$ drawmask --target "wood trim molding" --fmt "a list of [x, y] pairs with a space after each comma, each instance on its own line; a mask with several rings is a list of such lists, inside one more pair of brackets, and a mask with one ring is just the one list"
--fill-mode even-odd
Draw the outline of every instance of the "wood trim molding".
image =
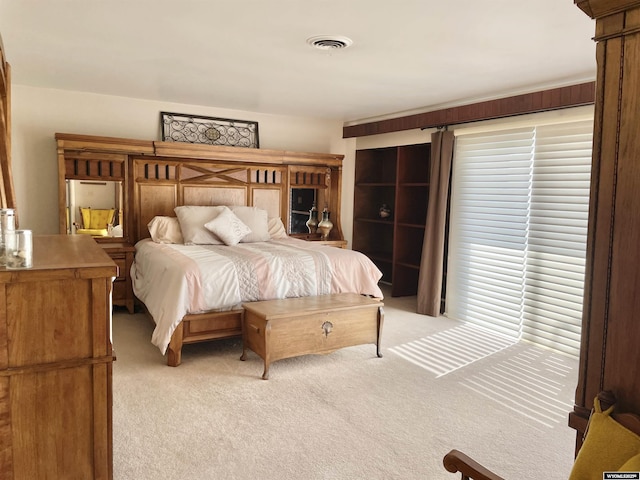
[[390, 119], [343, 127], [343, 138], [347, 138], [367, 136], [421, 128], [421, 129], [486, 120], [593, 104], [595, 100], [595, 81], [586, 83], [552, 89], [493, 100]]
[[630, 10], [636, 7], [640, 7], [640, 0], [574, 0], [575, 5], [592, 18], [595, 19]]

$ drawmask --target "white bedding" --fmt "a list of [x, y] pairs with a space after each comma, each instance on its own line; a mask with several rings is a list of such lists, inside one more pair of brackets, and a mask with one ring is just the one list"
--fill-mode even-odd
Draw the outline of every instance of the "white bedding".
[[238, 308], [243, 302], [282, 298], [353, 292], [383, 298], [378, 282], [383, 275], [369, 258], [359, 252], [316, 244], [292, 238], [240, 244], [235, 246], [162, 244], [147, 239], [137, 242], [135, 260], [131, 270], [134, 293], [146, 305], [156, 324], [152, 337], [152, 343], [165, 353], [174, 330], [185, 315]]

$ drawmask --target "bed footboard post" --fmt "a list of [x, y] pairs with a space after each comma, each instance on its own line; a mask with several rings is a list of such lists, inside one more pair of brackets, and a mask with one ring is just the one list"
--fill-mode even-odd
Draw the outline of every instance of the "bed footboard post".
[[184, 327], [182, 321], [176, 328], [172, 335], [171, 340], [168, 347], [167, 354], [167, 365], [175, 367], [179, 366], [181, 362], [181, 358], [183, 342], [183, 331]]

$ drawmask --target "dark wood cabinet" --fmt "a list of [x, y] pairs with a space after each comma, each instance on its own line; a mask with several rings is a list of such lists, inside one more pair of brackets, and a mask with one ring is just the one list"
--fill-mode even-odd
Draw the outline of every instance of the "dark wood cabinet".
[[594, 398], [602, 390], [612, 390], [618, 399], [615, 411], [640, 413], [640, 376], [637, 371], [640, 361], [638, 312], [640, 308], [640, 251], [638, 247], [640, 240], [640, 161], [640, 137], [637, 133], [640, 120], [640, 97], [637, 92], [640, 84], [640, 0], [575, 0], [579, 7], [596, 20], [596, 32], [598, 71], [594, 132], [593, 158], [582, 332], [579, 375], [574, 408], [568, 423], [578, 431], [577, 444], [579, 449], [587, 425]]
[[[392, 296], [415, 295], [417, 288], [429, 193], [430, 144], [413, 145], [360, 150], [356, 152], [354, 205], [353, 248], [369, 256], [383, 273], [382, 281], [391, 284]], [[381, 205], [387, 205], [390, 210], [390, 216], [382, 218], [380, 214]]]

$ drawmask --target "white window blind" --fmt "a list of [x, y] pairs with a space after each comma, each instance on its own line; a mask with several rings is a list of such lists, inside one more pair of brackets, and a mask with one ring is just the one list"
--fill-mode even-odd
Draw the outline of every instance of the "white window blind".
[[592, 123], [588, 121], [462, 136], [457, 138], [452, 180], [446, 308], [449, 317], [473, 323], [507, 336], [514, 340], [525, 339], [577, 355], [579, 344], [588, 202]]
[[588, 121], [535, 128], [536, 135], [528, 241], [522, 338], [576, 355], [579, 353], [588, 215], [593, 123]]
[[527, 226], [534, 141], [534, 128], [506, 132], [474, 135], [457, 138], [454, 162], [450, 222], [447, 298], [446, 303], [449, 316], [493, 329], [515, 339], [519, 339], [521, 335]]

